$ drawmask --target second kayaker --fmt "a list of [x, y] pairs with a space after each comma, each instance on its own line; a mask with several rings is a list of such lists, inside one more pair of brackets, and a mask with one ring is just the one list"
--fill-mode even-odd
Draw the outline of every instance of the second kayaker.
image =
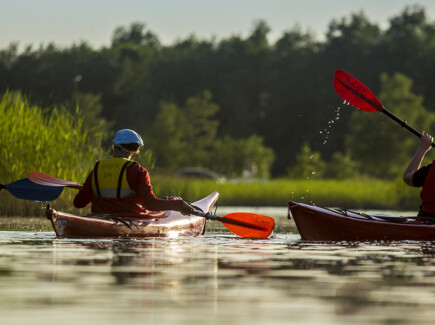
[[139, 153], [140, 149], [143, 145], [143, 141], [139, 134], [132, 130], [128, 129], [122, 129], [117, 132], [112, 144], [113, 158], [100, 160], [96, 163], [94, 168], [88, 176], [82, 188], [75, 197], [73, 203], [76, 208], [82, 208], [91, 203], [91, 209], [92, 213], [99, 213], [121, 215], [146, 215], [148, 210], [154, 211], [173, 210], [179, 211], [185, 214], [190, 214], [195, 210], [181, 198], [170, 200], [157, 198], [153, 192], [149, 174], [147, 170], [138, 163], [130, 159], [135, 155]]
[[423, 160], [426, 154], [431, 148], [433, 141], [433, 137], [424, 131], [422, 133], [420, 140], [419, 145], [415, 154], [405, 171], [403, 177], [404, 182], [409, 185], [415, 187], [422, 187], [420, 195], [422, 200], [418, 216], [424, 216], [435, 217], [435, 161], [428, 165], [420, 167]]

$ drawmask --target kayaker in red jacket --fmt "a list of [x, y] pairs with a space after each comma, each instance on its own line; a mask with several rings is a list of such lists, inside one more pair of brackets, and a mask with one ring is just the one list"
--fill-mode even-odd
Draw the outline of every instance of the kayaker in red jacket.
[[419, 213], [420, 216], [431, 216], [435, 217], [435, 166], [434, 162], [428, 165], [421, 167], [420, 166], [425, 155], [431, 148], [433, 137], [424, 131], [423, 130], [420, 140], [418, 148], [414, 156], [405, 171], [403, 177], [404, 182], [409, 185], [415, 187], [422, 187], [422, 190], [420, 194], [422, 202]]
[[149, 174], [147, 170], [138, 163], [131, 160], [132, 156], [139, 153], [140, 147], [143, 146], [143, 142], [139, 134], [132, 130], [126, 129], [118, 131], [115, 136], [112, 147], [113, 151], [113, 158], [109, 159], [104, 159], [97, 162], [94, 168], [88, 176], [82, 188], [76, 196], [73, 203], [76, 208], [83, 208], [92, 202], [91, 213], [98, 213], [122, 215], [146, 215], [148, 210], [154, 211], [171, 210], [181, 211], [184, 214], [190, 214], [195, 210], [190, 205], [180, 198], [170, 200], [157, 198], [153, 192]]

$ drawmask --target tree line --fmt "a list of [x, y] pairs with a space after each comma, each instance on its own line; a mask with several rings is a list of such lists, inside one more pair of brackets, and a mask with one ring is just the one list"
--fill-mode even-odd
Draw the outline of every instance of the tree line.
[[83, 129], [95, 131], [97, 126], [103, 136], [103, 145], [109, 147], [114, 130], [121, 128], [135, 129], [143, 135], [147, 148], [151, 148], [155, 165], [171, 172], [184, 166], [203, 166], [228, 175], [237, 176], [248, 170], [258, 176], [277, 176], [308, 177], [312, 175], [340, 178], [365, 174], [383, 178], [394, 178], [400, 173], [416, 147], [417, 141], [384, 117], [359, 111], [346, 106], [332, 88], [335, 69], [344, 69], [366, 84], [390, 110], [417, 128], [434, 133], [435, 94], [432, 89], [435, 82], [435, 24], [428, 17], [424, 8], [412, 5], [390, 19], [388, 28], [382, 29], [361, 11], [330, 22], [324, 41], [316, 40], [313, 35], [296, 27], [285, 32], [273, 43], [268, 40], [270, 29], [266, 21], [256, 21], [248, 37], [233, 35], [221, 40], [189, 37], [168, 45], [161, 44], [158, 35], [140, 22], [115, 29], [110, 46], [95, 49], [85, 42], [62, 49], [52, 43], [35, 49], [29, 46], [19, 53], [17, 43], [0, 51], [0, 92], [19, 91], [33, 103], [48, 109], [61, 106], [83, 118]]

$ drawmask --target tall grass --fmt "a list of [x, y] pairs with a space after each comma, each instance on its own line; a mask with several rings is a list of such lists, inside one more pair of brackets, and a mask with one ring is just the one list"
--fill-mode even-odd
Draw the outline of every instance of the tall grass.
[[[83, 128], [83, 119], [70, 113], [61, 107], [54, 108], [49, 111], [32, 105], [18, 93], [6, 93], [0, 100], [0, 181], [5, 184], [27, 176], [29, 172], [36, 170], [64, 179], [82, 181], [90, 170], [95, 161], [102, 156], [103, 152], [101, 145], [103, 134], [95, 131], [90, 134]], [[35, 204], [22, 201], [11, 200], [9, 193], [1, 192], [0, 199], [1, 206], [0, 215], [23, 214], [35, 214], [37, 210], [40, 214], [40, 204], [35, 209]]]
[[[155, 193], [159, 198], [168, 195], [182, 196], [185, 200], [193, 202], [215, 191], [220, 192], [219, 204], [230, 206], [287, 206], [287, 202], [292, 200], [317, 205], [345, 208], [360, 209], [417, 210], [419, 205], [419, 191], [408, 187], [400, 182], [375, 180], [309, 180], [305, 181], [299, 180], [281, 179], [266, 181], [236, 182], [229, 182], [221, 184], [207, 180], [198, 180], [180, 179], [159, 176], [152, 178]], [[1, 202], [10, 202], [8, 215], [34, 216], [43, 215], [44, 204], [11, 199], [10, 194], [4, 192], [0, 194]], [[87, 213], [90, 209], [78, 210], [73, 208], [71, 203], [76, 191], [72, 189], [65, 189], [60, 198], [52, 202], [53, 207], [61, 210], [83, 214]], [[4, 216], [4, 209], [3, 205], [0, 210]]]
[[418, 190], [408, 187], [400, 181], [389, 181], [368, 179], [358, 180], [301, 180], [279, 179], [264, 181], [236, 182], [229, 182], [218, 184], [213, 181], [201, 180], [178, 179], [166, 177], [157, 177], [152, 180], [156, 195], [177, 195], [191, 201], [197, 200], [213, 191], [218, 191], [220, 195], [219, 204], [234, 206], [286, 206], [287, 202], [291, 200], [313, 204], [346, 208], [373, 209], [417, 209], [419, 204], [419, 194]]

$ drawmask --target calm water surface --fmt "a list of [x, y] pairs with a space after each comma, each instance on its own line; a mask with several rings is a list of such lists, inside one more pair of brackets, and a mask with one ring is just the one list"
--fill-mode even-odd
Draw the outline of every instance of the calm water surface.
[[[431, 242], [361, 243], [315, 243], [301, 241], [299, 235], [282, 226], [274, 238], [267, 240], [244, 240], [224, 231], [195, 238], [132, 240], [72, 240], [56, 239], [52, 232], [0, 232], [0, 306], [1, 324], [250, 324], [435, 324], [435, 248]], [[287, 225], [283, 211], [274, 216], [278, 222]]]

